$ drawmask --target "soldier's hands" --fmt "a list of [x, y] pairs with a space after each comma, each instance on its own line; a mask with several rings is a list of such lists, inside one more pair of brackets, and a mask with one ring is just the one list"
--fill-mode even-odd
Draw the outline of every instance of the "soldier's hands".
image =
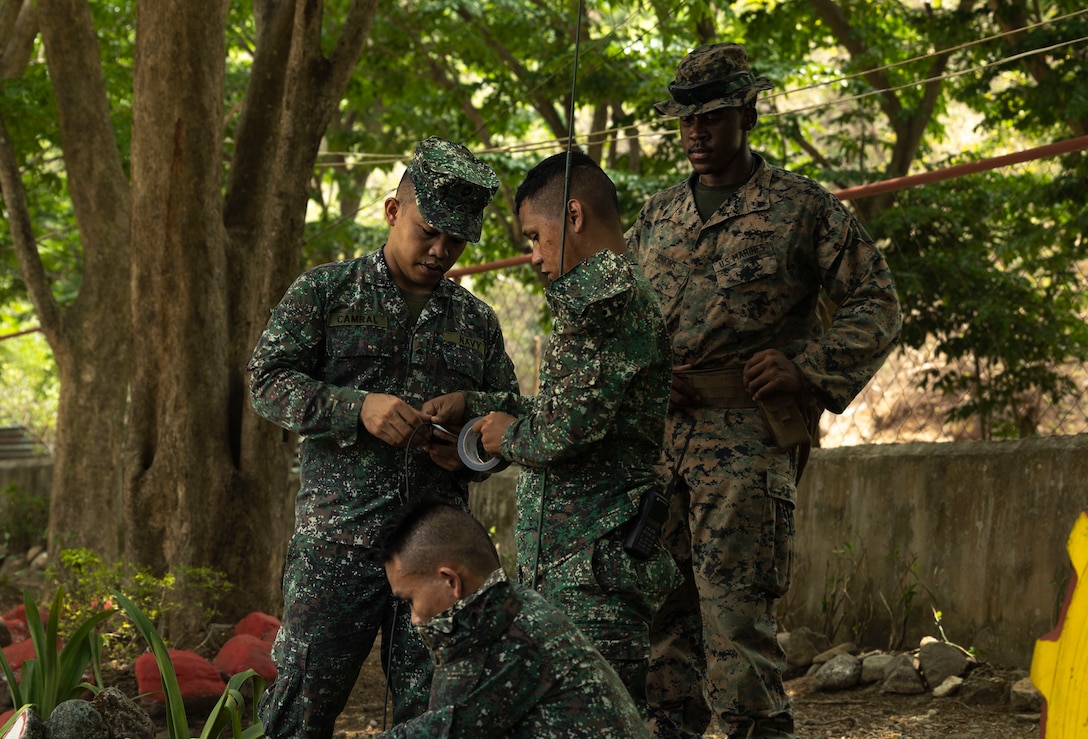
[[452, 429], [460, 426], [464, 419], [466, 408], [464, 393], [454, 392], [425, 401], [422, 407], [422, 414], [427, 417], [428, 422], [442, 424]]
[[693, 387], [683, 380], [678, 377], [676, 373], [685, 371], [691, 368], [691, 364], [675, 365], [673, 369], [672, 382], [670, 394], [670, 407], [680, 406], [683, 407], [700, 404], [702, 400], [701, 396]]
[[432, 461], [437, 465], [443, 469], [452, 472], [459, 470], [464, 466], [459, 456], [455, 440], [452, 444], [432, 441], [425, 444], [423, 448], [427, 451]]
[[780, 393], [801, 391], [805, 386], [804, 377], [800, 369], [781, 351], [774, 349], [768, 349], [756, 353], [746, 363], [743, 370], [743, 379], [745, 387], [754, 400], [761, 400]]
[[[424, 415], [395, 396], [381, 393], [370, 393], [364, 399], [359, 415], [360, 419], [367, 431], [388, 444], [399, 447], [405, 446], [416, 427], [429, 421]], [[413, 441], [415, 445], [422, 445], [429, 438], [425, 435], [417, 434]]]
[[480, 434], [480, 442], [486, 452], [495, 458], [501, 456], [501, 440], [506, 429], [516, 420], [515, 416], [500, 412], [491, 412], [478, 421], [473, 428], [475, 432]]

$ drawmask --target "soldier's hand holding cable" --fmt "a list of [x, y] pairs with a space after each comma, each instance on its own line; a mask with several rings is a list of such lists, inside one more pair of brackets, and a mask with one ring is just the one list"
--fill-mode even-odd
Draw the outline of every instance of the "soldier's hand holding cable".
[[764, 400], [777, 394], [800, 391], [805, 388], [804, 376], [794, 362], [778, 349], [768, 349], [756, 353], [745, 364], [743, 372], [744, 387], [754, 400]]
[[460, 458], [456, 443], [456, 436], [452, 443], [444, 441], [438, 441], [436, 436], [422, 446], [427, 451], [432, 461], [441, 468], [453, 472], [462, 469], [464, 465]]
[[[396, 396], [372, 392], [365, 396], [359, 415], [361, 421], [369, 433], [393, 446], [404, 447], [415, 429], [422, 423], [426, 423], [428, 418]], [[426, 441], [426, 437], [418, 437], [412, 441], [416, 445], [421, 445]]]
[[422, 407], [422, 413], [429, 423], [443, 425], [452, 431], [458, 432], [464, 420], [464, 415], [466, 411], [465, 398], [464, 394], [460, 392], [450, 393], [425, 401]]
[[457, 436], [465, 411], [465, 402], [463, 393], [455, 392], [434, 398], [425, 402], [422, 408], [422, 415], [431, 426], [430, 433], [425, 436], [426, 442], [423, 447], [429, 454], [433, 462], [447, 471], [456, 471], [464, 467], [457, 450]]

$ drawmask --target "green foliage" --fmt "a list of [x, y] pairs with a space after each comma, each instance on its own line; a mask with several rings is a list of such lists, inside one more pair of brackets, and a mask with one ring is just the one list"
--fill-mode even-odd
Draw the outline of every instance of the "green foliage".
[[[151, 620], [161, 622], [166, 614], [179, 608], [198, 609], [205, 621], [213, 620], [217, 603], [230, 587], [221, 573], [207, 568], [185, 568], [179, 572], [158, 577], [145, 568], [125, 562], [105, 563], [100, 556], [87, 549], [66, 549], [58, 554], [58, 565], [51, 567], [50, 578], [70, 592], [72, 603], [63, 615], [62, 634], [67, 632], [103, 607], [113, 605], [112, 593], [120, 591]], [[104, 634], [107, 652], [115, 659], [135, 656], [143, 648], [135, 624], [122, 619], [111, 632]]]
[[854, 643], [861, 644], [872, 619], [872, 603], [868, 583], [856, 583], [857, 578], [862, 575], [865, 557], [864, 553], [855, 549], [853, 543], [845, 542], [840, 547], [832, 550], [833, 557], [825, 563], [825, 574], [824, 589], [821, 599], [821, 610], [824, 619], [823, 632], [830, 641], [834, 642], [841, 627], [847, 620], [851, 620], [850, 629]]
[[1078, 392], [1064, 364], [1088, 361], [1088, 331], [1082, 262], [1088, 255], [1083, 238], [1085, 218], [1066, 179], [1078, 182], [1082, 193], [1088, 182], [1088, 169], [1082, 160], [1077, 167], [1066, 167], [1064, 176], [1055, 181], [1032, 169], [1018, 174], [990, 172], [900, 193], [898, 208], [885, 211], [874, 218], [873, 229], [890, 237], [896, 248], [887, 251], [903, 304], [910, 307], [901, 342], [920, 349], [933, 339], [943, 360], [932, 365], [921, 377], [921, 385], [964, 400], [951, 414], [951, 420], [978, 417], [986, 437], [1006, 438], [1037, 434], [1040, 405], [1060, 402]]
[[[56, 415], [59, 399], [59, 374], [48, 342], [39, 331], [0, 341], [0, 425], [19, 425], [24, 427], [48, 448], [52, 448], [56, 435]], [[0, 336], [7, 336], [36, 328], [37, 321], [28, 302], [21, 298], [13, 299], [6, 305], [0, 305]]]
[[[190, 739], [190, 730], [180, 690], [167, 646], [149, 618], [134, 602], [119, 592], [114, 590], [113, 595], [129, 617], [137, 630], [149, 645], [159, 670], [165, 698], [168, 735], [169, 739]], [[252, 695], [258, 696], [264, 691], [264, 681], [254, 670], [248, 670], [231, 677], [222, 695], [212, 710], [199, 737], [203, 739], [217, 739], [227, 730], [234, 739], [257, 739], [264, 736], [262, 726], [257, 718], [255, 703], [250, 720], [250, 727], [243, 729], [242, 725], [245, 714], [245, 700], [242, 691], [247, 682], [252, 684]]]
[[897, 547], [885, 559], [895, 567], [896, 577], [896, 586], [894, 605], [890, 605], [883, 592], [878, 594], [888, 615], [891, 628], [887, 648], [891, 651], [900, 649], [904, 642], [909, 621], [914, 611], [916, 597], [924, 590], [928, 591], [918, 578], [918, 569], [917, 556], [913, 554], [902, 554]]
[[0, 489], [0, 547], [0, 551], [21, 553], [36, 545], [45, 543], [47, 531], [49, 508], [48, 500], [45, 496], [27, 493], [13, 483]]
[[[65, 609], [62, 589], [57, 591], [44, 628], [38, 609], [28, 592], [23, 595], [28, 625], [35, 652], [35, 658], [26, 660], [21, 667], [18, 681], [5, 656], [0, 651], [0, 663], [16, 710], [32, 705], [43, 719], [47, 719], [59, 703], [79, 697], [86, 690], [96, 692], [102, 688], [100, 669], [101, 640], [94, 627], [115, 613], [113, 609], [101, 611], [81, 622], [66, 639], [62, 648], [58, 649], [60, 615]], [[92, 669], [96, 682], [92, 685], [83, 679], [88, 668]], [[7, 723], [0, 731], [8, 729]]]

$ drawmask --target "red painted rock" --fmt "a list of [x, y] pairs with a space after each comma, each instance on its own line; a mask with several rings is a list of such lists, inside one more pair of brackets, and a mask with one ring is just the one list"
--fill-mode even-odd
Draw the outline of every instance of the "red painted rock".
[[237, 623], [234, 632], [235, 636], [246, 634], [254, 636], [264, 641], [270, 642], [274, 640], [280, 626], [280, 620], [267, 614], [259, 612], [252, 612]]
[[[9, 610], [0, 617], [5, 623], [10, 631], [13, 643], [21, 641], [29, 638], [29, 630], [26, 615], [25, 605], [19, 605]], [[49, 612], [45, 610], [38, 610], [43, 624], [47, 623], [49, 616]]]
[[249, 634], [238, 634], [229, 639], [220, 650], [213, 661], [214, 666], [223, 674], [234, 675], [252, 668], [267, 682], [273, 681], [277, 675], [277, 670], [270, 657], [271, 643]]
[[[36, 659], [36, 655], [33, 643], [29, 638], [24, 640], [16, 642], [2, 649], [5, 658], [13, 671], [18, 671], [24, 662], [29, 659]], [[57, 650], [63, 649], [63, 642], [58, 637], [57, 642]]]
[[[182, 698], [186, 700], [217, 697], [222, 694], [226, 686], [218, 670], [207, 660], [192, 652], [183, 650], [168, 650], [176, 675]], [[135, 669], [139, 693], [160, 704], [165, 702], [159, 671], [154, 656], [150, 653], [145, 653], [136, 660]]]

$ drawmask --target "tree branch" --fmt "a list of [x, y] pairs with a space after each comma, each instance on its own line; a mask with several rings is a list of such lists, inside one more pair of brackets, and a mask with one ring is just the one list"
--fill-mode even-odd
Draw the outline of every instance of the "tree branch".
[[23, 74], [33, 52], [34, 40], [38, 32], [38, 23], [33, 0], [0, 0], [0, 79], [15, 79]]
[[84, 0], [38, 0], [37, 8], [50, 76], [56, 101], [60, 135], [69, 187], [84, 249], [84, 279], [79, 298], [91, 302], [120, 300], [127, 304], [130, 190], [114, 135], [106, 87], [99, 56], [99, 48], [89, 4]]
[[487, 26], [480, 21], [478, 17], [463, 5], [457, 5], [456, 12], [464, 20], [474, 26], [503, 63], [529, 90], [529, 97], [534, 107], [557, 139], [565, 141], [567, 137], [566, 125], [550, 99], [540, 92], [540, 86], [530, 86], [531, 76], [528, 70], [506, 46], [492, 35]]
[[28, 292], [43, 330], [52, 346], [57, 347], [61, 328], [61, 311], [51, 291], [50, 284], [36, 246], [26, 195], [14, 150], [3, 115], [0, 113], [0, 189], [7, 212], [14, 248]]

